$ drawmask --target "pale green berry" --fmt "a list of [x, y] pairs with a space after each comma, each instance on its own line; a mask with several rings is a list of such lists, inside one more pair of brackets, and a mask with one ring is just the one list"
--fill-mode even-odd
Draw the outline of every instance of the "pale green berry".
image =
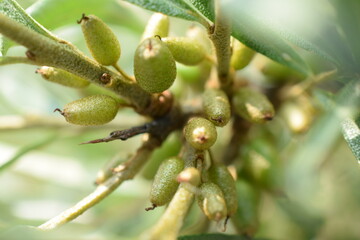
[[251, 122], [256, 123], [264, 123], [272, 119], [275, 113], [274, 108], [272, 104], [264, 94], [260, 92], [247, 87], [245, 87], [238, 90], [235, 94], [233, 98], [233, 103], [235, 112], [245, 119]]
[[167, 45], [171, 52], [174, 57], [175, 61], [176, 61], [185, 65], [194, 65], [198, 64], [203, 61], [206, 55], [206, 52], [204, 47], [197, 41], [193, 39], [184, 37], [166, 37], [168, 38], [163, 38], [162, 41]]
[[120, 57], [121, 51], [120, 44], [116, 36], [110, 28], [99, 18], [93, 15], [86, 16], [84, 14], [80, 21], [82, 29], [87, 46], [95, 60], [99, 63], [103, 65], [115, 65]]
[[56, 83], [66, 86], [74, 88], [83, 88], [87, 87], [90, 83], [90, 82], [82, 78], [61, 69], [50, 67], [48, 67], [44, 66], [36, 70], [36, 73], [39, 73], [45, 80]]
[[156, 38], [147, 38], [140, 44], [136, 50], [134, 60], [134, 74], [138, 85], [146, 91], [150, 93], [160, 93], [168, 89], [173, 83], [176, 77], [176, 65], [173, 56], [168, 48], [160, 39]]
[[234, 215], [237, 210], [237, 196], [234, 177], [233, 178], [228, 169], [225, 165], [215, 164], [210, 167], [209, 172], [209, 177], [210, 181], [211, 181], [219, 186], [223, 193], [226, 202], [227, 210], [228, 217]]
[[142, 40], [143, 40], [150, 37], [159, 36], [162, 38], [168, 36], [169, 30], [169, 18], [168, 16], [161, 13], [154, 13], [149, 20], [145, 28], [144, 32], [142, 36]]
[[217, 136], [217, 132], [215, 127], [213, 123], [206, 119], [201, 117], [195, 117], [190, 119], [187, 123], [184, 128], [184, 135], [187, 141], [190, 145], [196, 149], [200, 150], [204, 150], [208, 149], [216, 142]]
[[204, 213], [210, 220], [219, 221], [222, 219], [227, 217], [227, 209], [225, 200], [222, 192], [218, 185], [215, 184], [210, 182], [206, 182], [206, 183], [201, 184], [197, 198], [198, 204]]
[[186, 35], [187, 37], [197, 41], [204, 47], [207, 54], [211, 54], [213, 47], [213, 45], [210, 39], [208, 34], [204, 27], [194, 25], [190, 27], [189, 28], [186, 33]]
[[227, 96], [222, 90], [216, 89], [206, 89], [202, 97], [203, 101], [203, 108], [207, 118], [208, 119], [214, 124], [221, 127], [225, 126], [229, 121], [231, 116], [231, 109], [229, 101]]
[[72, 102], [65, 105], [64, 110], [56, 109], [56, 111], [60, 111], [63, 116], [65, 117], [66, 121], [73, 124], [87, 126], [102, 125], [109, 122], [114, 119], [117, 113], [119, 106], [116, 100], [109, 96], [105, 95], [94, 95], [92, 96], [86, 97]]
[[254, 56], [256, 52], [239, 41], [235, 39], [234, 38], [232, 49], [231, 66], [236, 70], [240, 70], [244, 68], [250, 63]]
[[160, 166], [155, 176], [154, 181], [151, 188], [150, 195], [150, 200], [153, 206], [161, 206], [167, 204], [171, 200], [175, 193], [180, 183], [176, 179], [178, 174], [183, 170], [184, 166], [184, 161], [180, 158], [176, 157], [172, 157], [164, 161]]

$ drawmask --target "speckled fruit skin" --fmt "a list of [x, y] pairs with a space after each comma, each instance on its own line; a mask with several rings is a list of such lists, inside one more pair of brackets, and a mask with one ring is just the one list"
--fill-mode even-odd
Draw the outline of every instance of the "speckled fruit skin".
[[160, 206], [164, 205], [170, 201], [174, 195], [179, 185], [176, 179], [178, 174], [183, 170], [184, 166], [184, 161], [180, 158], [176, 157], [172, 157], [164, 161], [160, 166], [155, 176], [150, 193], [150, 202], [156, 206]]
[[35, 72], [42, 74], [40, 75], [46, 80], [52, 82], [57, 83], [64, 86], [75, 88], [83, 88], [87, 87], [90, 83], [90, 82], [73, 74], [63, 70], [51, 67], [48, 67], [44, 66], [40, 68]]
[[206, 54], [205, 48], [196, 40], [194, 39], [183, 37], [169, 37], [161, 39], [166, 43], [166, 44], [174, 57], [175, 61], [176, 61], [185, 65], [195, 65], [200, 63], [205, 58]]
[[203, 100], [203, 106], [204, 112], [206, 115], [207, 119], [217, 126], [222, 127], [226, 125], [229, 121], [231, 117], [231, 109], [229, 101], [227, 96], [222, 90], [216, 89], [207, 89], [203, 94], [202, 98]]
[[150, 37], [159, 36], [162, 38], [168, 36], [169, 30], [169, 17], [166, 15], [159, 13], [154, 13], [149, 20], [145, 28], [144, 32], [142, 36], [142, 40], [143, 40]]
[[250, 122], [257, 123], [264, 123], [270, 120], [274, 117], [275, 113], [274, 107], [264, 94], [260, 92], [254, 90], [247, 87], [245, 87], [238, 90], [235, 94], [233, 98], [233, 103], [235, 112], [245, 119]]
[[225, 200], [222, 192], [220, 188], [216, 184], [209, 182], [207, 182], [200, 185], [200, 193], [197, 197], [198, 204], [208, 218], [211, 220], [219, 221], [227, 216], [227, 210]]
[[147, 38], [140, 44], [136, 50], [134, 60], [134, 74], [138, 85], [146, 91], [150, 93], [160, 93], [168, 89], [173, 83], [176, 77], [176, 66], [175, 61], [169, 49], [160, 39], [156, 38]]
[[121, 51], [120, 44], [118, 40], [113, 32], [102, 20], [97, 17], [93, 15], [85, 16], [81, 19], [81, 26], [87, 46], [95, 60], [99, 63], [103, 65], [112, 65], [116, 64], [120, 57]]
[[95, 95], [87, 97], [72, 102], [65, 105], [64, 109], [62, 113], [64, 116], [67, 122], [78, 125], [89, 126], [101, 125], [109, 122], [114, 119], [117, 113], [119, 107], [117, 101], [111, 97], [106, 95]]
[[250, 63], [254, 56], [256, 52], [250, 48], [243, 44], [239, 41], [238, 40], [234, 40], [233, 45], [233, 53], [231, 59], [231, 66], [236, 70], [240, 70], [244, 68]]
[[222, 165], [218, 164], [216, 165], [212, 165], [210, 169], [209, 170], [209, 179], [214, 183], [218, 185], [222, 191], [223, 192], [226, 203], [228, 216], [231, 216], [235, 214], [238, 206], [236, 189], [235, 182], [234, 178], [232, 176], [225, 165]]
[[217, 132], [215, 127], [213, 123], [208, 120], [204, 118], [199, 117], [195, 117], [191, 119], [190, 119], [186, 125], [185, 126], [184, 131], [184, 135], [187, 141], [190, 145], [196, 149], [200, 150], [204, 150], [208, 149], [216, 142], [217, 136]]

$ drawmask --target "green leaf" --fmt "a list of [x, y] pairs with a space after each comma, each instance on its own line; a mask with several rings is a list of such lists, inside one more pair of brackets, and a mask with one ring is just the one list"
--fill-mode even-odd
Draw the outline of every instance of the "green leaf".
[[[214, 233], [216, 234], [202, 234], [196, 235], [182, 236], [178, 237], [178, 240], [249, 240], [250, 238], [246, 236], [236, 235], [230, 235], [220, 234]], [[256, 238], [251, 238], [251, 240], [266, 240], [264, 239]]]
[[360, 130], [358, 125], [353, 119], [347, 118], [342, 123], [342, 130], [344, 138], [348, 144], [356, 159], [360, 164]]
[[256, 51], [282, 64], [298, 71], [306, 75], [310, 75], [311, 71], [305, 62], [288, 42], [276, 31], [268, 24], [254, 16], [247, 13], [244, 9], [237, 6], [234, 0], [228, 0], [224, 6], [230, 17], [233, 21], [233, 26], [232, 35], [237, 39]]
[[214, 4], [214, 0], [189, 0], [194, 7], [201, 13], [210, 20], [213, 21], [215, 18]]
[[192, 21], [196, 21], [202, 24], [206, 25], [205, 20], [202, 16], [195, 11], [194, 10], [191, 5], [182, 0], [124, 0], [126, 1], [134, 4], [151, 11], [158, 12], [171, 16], [181, 18]]
[[[5, 15], [9, 17], [43, 35], [53, 39], [57, 38], [54, 36], [47, 30], [43, 27], [30, 16], [25, 11], [15, 0], [0, 0], [0, 13]], [[11, 41], [3, 37], [1, 37], [0, 46], [0, 53], [1, 55], [5, 55], [7, 51], [13, 44]]]

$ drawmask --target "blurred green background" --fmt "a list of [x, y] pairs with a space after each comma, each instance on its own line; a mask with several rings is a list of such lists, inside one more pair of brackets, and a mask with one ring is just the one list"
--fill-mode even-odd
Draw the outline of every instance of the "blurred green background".
[[[110, 196], [74, 221], [50, 233], [39, 233], [24, 226], [37, 226], [73, 205], [93, 190], [97, 171], [117, 153], [125, 160], [140, 143], [141, 135], [126, 141], [92, 145], [79, 145], [79, 143], [107, 136], [111, 131], [130, 127], [147, 121], [130, 110], [123, 109], [112, 123], [99, 127], [80, 127], [67, 124], [62, 117], [53, 110], [81, 97], [93, 93], [91, 89], [78, 91], [44, 81], [35, 72], [36, 67], [25, 65], [0, 66], [0, 239], [22, 239], [26, 236], [30, 239], [131, 239], [152, 226], [165, 209], [160, 208], [150, 212], [143, 211], [150, 204], [147, 197], [152, 182], [141, 176], [124, 184]], [[256, 237], [267, 239], [360, 239], [360, 178], [359, 165], [342, 137], [339, 124], [340, 109], [331, 103], [331, 98], [321, 89], [313, 88], [309, 97], [317, 110], [312, 123], [308, 131], [295, 134], [285, 127], [285, 118], [280, 114], [269, 124], [252, 128], [249, 134], [251, 144], [261, 152], [268, 147], [276, 162], [271, 170], [284, 192], [279, 194], [262, 191], [259, 206], [259, 228]], [[127, 73], [132, 73], [133, 55], [147, 20], [152, 13], [122, 1], [106, 0], [52, 1], [41, 0], [37, 1], [18, 1], [34, 18], [61, 38], [70, 41], [89, 56], [80, 28], [76, 23], [83, 13], [94, 14], [103, 19], [116, 33], [122, 47], [122, 55], [119, 63]], [[259, 1], [252, 2], [240, 1], [253, 13], [265, 17], [278, 16], [278, 21], [286, 22], [285, 27], [292, 27], [308, 39], [318, 39], [310, 34], [316, 29], [323, 27], [322, 20], [336, 16], [336, 8], [327, 1], [290, 1], [286, 3], [297, 15], [290, 13], [280, 0], [276, 4], [266, 1], [261, 5], [256, 5]], [[269, 84], [254, 63], [238, 75], [261, 84]], [[192, 23], [171, 17], [171, 35], [183, 35]], [[219, 140], [214, 148], [214, 152], [222, 151], [229, 138], [230, 126], [219, 131]], [[194, 206], [185, 224], [185, 229], [197, 223], [200, 214], [198, 208]], [[189, 89], [186, 82], [179, 79], [173, 89], [187, 96]], [[8, 55], [23, 56], [25, 51], [24, 47], [16, 46], [9, 50]], [[316, 64], [312, 67], [318, 72], [328, 70], [328, 64]], [[317, 59], [304, 51], [298, 50], [310, 62]], [[334, 82], [323, 83], [322, 88], [333, 90]], [[227, 233], [236, 233], [230, 222]], [[209, 231], [216, 232], [217, 228], [214, 224]], [[178, 147], [169, 144], [174, 152]], [[269, 3], [274, 9], [269, 12]], [[313, 9], [308, 7], [317, 4]], [[354, 26], [359, 26], [359, 20]], [[277, 14], [277, 10], [284, 14]]]

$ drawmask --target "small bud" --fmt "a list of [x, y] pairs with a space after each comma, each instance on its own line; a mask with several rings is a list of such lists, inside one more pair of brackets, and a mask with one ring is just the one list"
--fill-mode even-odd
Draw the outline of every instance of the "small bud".
[[273, 106], [265, 95], [257, 91], [251, 89], [247, 87], [245, 87], [238, 90], [235, 94], [233, 100], [234, 108], [235, 112], [245, 119], [251, 122], [256, 123], [264, 123], [270, 120], [274, 117], [275, 112]]
[[190, 119], [186, 125], [184, 129], [184, 135], [187, 141], [190, 145], [196, 149], [201, 150], [205, 150], [211, 147], [215, 142], [217, 138], [217, 134], [216, 129], [213, 123], [208, 120], [204, 118], [199, 117], [195, 117], [191, 119]]
[[66, 71], [59, 69], [56, 68], [44, 66], [36, 70], [36, 73], [39, 73], [45, 80], [56, 83], [61, 84], [61, 85], [76, 88], [82, 88], [87, 87], [90, 83], [90, 82], [84, 79]]
[[203, 95], [203, 108], [205, 113], [207, 117], [211, 122], [217, 126], [218, 126], [222, 127], [226, 125], [230, 119], [231, 115], [231, 109], [229, 101], [227, 96], [222, 90], [212, 89], [206, 89]]
[[193, 39], [184, 37], [166, 37], [168, 38], [163, 38], [162, 41], [167, 45], [171, 52], [174, 57], [175, 61], [176, 61], [185, 65], [194, 65], [198, 64], [205, 58], [206, 54], [205, 48], [197, 41]]
[[211, 220], [217, 221], [217, 222], [227, 217], [227, 212], [226, 203], [223, 194], [221, 190], [217, 185], [213, 183], [207, 182], [208, 183], [203, 183], [200, 187], [200, 192], [197, 196], [198, 203], [200, 207], [206, 216]]
[[150, 93], [160, 93], [168, 89], [173, 83], [176, 77], [176, 65], [173, 57], [170, 51], [166, 45], [160, 40], [156, 38], [147, 38], [140, 44], [136, 50], [134, 60], [134, 74], [137, 82], [141, 88]]
[[93, 56], [97, 62], [103, 65], [112, 65], [116, 64], [120, 57], [121, 51], [120, 44], [117, 38], [113, 32], [102, 20], [97, 17], [93, 15], [85, 16], [84, 14], [82, 18], [79, 22], [81, 25], [82, 29], [88, 48]]
[[156, 36], [160, 36], [161, 38], [166, 37], [168, 36], [169, 30], [169, 18], [168, 16], [161, 13], [154, 13], [149, 20], [145, 28], [142, 38], [142, 40], [152, 37]]
[[234, 39], [233, 44], [233, 50], [231, 60], [231, 66], [236, 70], [240, 70], [247, 66], [250, 63], [254, 56], [256, 52], [245, 45], [236, 39]]
[[201, 179], [199, 170], [193, 167], [189, 167], [184, 170], [178, 175], [177, 180], [179, 182], [185, 182], [189, 183], [194, 186], [198, 186], [200, 183]]
[[109, 122], [113, 120], [117, 113], [119, 106], [116, 100], [109, 96], [105, 95], [95, 95], [87, 97], [72, 102], [65, 105], [64, 110], [57, 109], [54, 111], [59, 111], [65, 118], [67, 122], [78, 125], [88, 126], [101, 125]]
[[155, 176], [154, 181], [151, 188], [150, 195], [150, 199], [151, 203], [155, 206], [160, 206], [164, 205], [170, 201], [174, 195], [180, 183], [176, 179], [178, 174], [183, 170], [184, 166], [184, 161], [177, 157], [173, 157], [164, 161], [160, 166]]
[[113, 170], [125, 160], [123, 159], [122, 159], [120, 155], [117, 155], [114, 157], [109, 161], [98, 171], [95, 182], [97, 184], [101, 184], [103, 183], [112, 176], [114, 171]]
[[219, 165], [221, 164], [217, 165], [212, 165], [209, 170], [209, 177], [210, 181], [211, 181], [219, 186], [223, 193], [226, 202], [228, 218], [235, 214], [237, 210], [237, 196], [236, 192], [235, 181], [225, 165]]

